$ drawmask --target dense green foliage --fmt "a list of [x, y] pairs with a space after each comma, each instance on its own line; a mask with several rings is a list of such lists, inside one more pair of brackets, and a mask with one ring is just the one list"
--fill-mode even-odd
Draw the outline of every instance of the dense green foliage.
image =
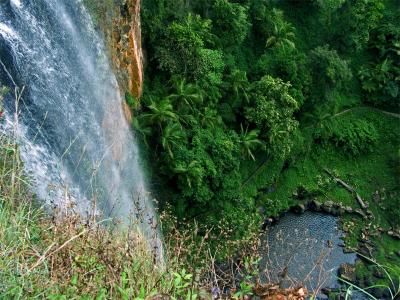
[[[383, 264], [391, 266], [395, 275], [400, 274], [399, 242], [384, 233], [400, 227], [400, 150], [399, 110], [400, 103], [400, 7], [397, 0], [143, 0], [143, 32], [146, 61], [145, 92], [140, 104], [127, 93], [126, 100], [136, 114], [132, 124], [147, 150], [152, 187], [164, 210], [171, 207], [178, 220], [166, 225], [164, 231], [172, 230], [177, 237], [164, 236], [172, 266], [164, 272], [155, 268], [148, 253], [130, 244], [131, 236], [112, 234], [96, 226], [89, 228], [78, 226], [74, 217], [57, 224], [46, 218], [41, 210], [27, 206], [31, 199], [19, 162], [17, 148], [8, 142], [0, 150], [9, 154], [0, 156], [0, 238], [3, 246], [0, 259], [0, 291], [13, 298], [37, 297], [47, 293], [53, 299], [85, 297], [129, 299], [134, 294], [141, 298], [170, 293], [178, 298], [191, 297], [193, 277], [206, 277], [217, 259], [226, 254], [226, 248], [234, 252], [250, 239], [249, 231], [256, 232], [263, 217], [275, 216], [308, 198], [341, 203], [354, 210], [359, 208], [354, 196], [324, 173], [325, 168], [354, 187], [368, 205], [373, 218], [365, 219], [349, 214], [342, 217], [343, 228], [350, 228], [345, 243], [357, 250], [360, 239], [368, 233], [375, 247], [374, 258]], [[85, 0], [90, 10], [98, 13], [97, 23], [109, 26], [112, 1]], [[358, 277], [366, 278], [371, 271], [367, 265], [358, 267]], [[223, 229], [223, 236], [204, 228]], [[205, 261], [204, 253], [211, 256], [212, 267]], [[186, 224], [190, 230], [179, 232]], [[214, 287], [213, 273], [211, 283], [207, 288]], [[190, 275], [185, 270], [191, 266]]]
[[[134, 125], [152, 151], [150, 155], [155, 180], [160, 183], [162, 203], [171, 202], [179, 218], [197, 219], [212, 224], [224, 217], [233, 226], [255, 217], [258, 205], [266, 206], [268, 215], [286, 207], [284, 198], [277, 202], [263, 201], [257, 196], [277, 180], [282, 169], [312, 144], [325, 148], [328, 143], [350, 156], [362, 155], [373, 150], [380, 135], [372, 123], [359, 119], [351, 119], [344, 123], [331, 117], [348, 108], [371, 104], [391, 110], [397, 110], [399, 106], [399, 12], [393, 1], [373, 0], [298, 1], [224, 0], [180, 1], [145, 0], [143, 4], [143, 32], [147, 59], [146, 88], [139, 117], [134, 121]], [[259, 164], [265, 164], [272, 171], [256, 175]], [[308, 128], [314, 128], [311, 136]], [[257, 182], [259, 176], [265, 179]]]
[[315, 139], [325, 144], [329, 142], [333, 143], [337, 148], [342, 148], [345, 153], [354, 156], [364, 152], [367, 152], [373, 149], [378, 139], [378, 133], [374, 125], [364, 120], [354, 119], [356, 120], [348, 120], [347, 122], [334, 120], [327, 121], [319, 128], [315, 131], [314, 136]]

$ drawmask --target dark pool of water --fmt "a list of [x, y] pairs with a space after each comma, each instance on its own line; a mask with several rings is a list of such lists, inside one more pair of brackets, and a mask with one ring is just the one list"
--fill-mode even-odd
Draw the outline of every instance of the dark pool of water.
[[[295, 286], [301, 284], [306, 286], [309, 291], [319, 290], [323, 287], [336, 288], [340, 287], [336, 276], [338, 269], [342, 263], [354, 263], [357, 255], [353, 253], [347, 254], [343, 252], [343, 232], [339, 229], [338, 218], [325, 214], [310, 212], [305, 212], [304, 214], [298, 215], [290, 213], [286, 215], [275, 225], [269, 227], [262, 239], [262, 259], [261, 263], [263, 280], [267, 282], [280, 282], [283, 287]], [[320, 293], [318, 297], [324, 297]]]

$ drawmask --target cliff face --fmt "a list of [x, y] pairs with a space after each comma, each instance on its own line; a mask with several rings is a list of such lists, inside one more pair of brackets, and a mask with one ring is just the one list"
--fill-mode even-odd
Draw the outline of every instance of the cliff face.
[[142, 94], [143, 76], [143, 57], [141, 35], [140, 9], [140, 0], [130, 0], [131, 4], [130, 3], [131, 14], [133, 17], [131, 23], [130, 40], [129, 40], [132, 62], [128, 68], [131, 80], [129, 84], [129, 89], [134, 97], [140, 98]]
[[112, 47], [113, 63], [117, 70], [119, 82], [122, 89], [131, 93], [137, 100], [141, 98], [143, 87], [143, 57], [141, 37], [141, 25], [140, 14], [141, 0], [126, 0], [125, 4], [119, 7], [119, 12], [113, 21], [112, 42]]

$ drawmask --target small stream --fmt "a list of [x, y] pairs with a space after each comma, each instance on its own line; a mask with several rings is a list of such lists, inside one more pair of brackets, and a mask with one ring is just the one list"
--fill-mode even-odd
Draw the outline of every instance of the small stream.
[[[301, 285], [305, 285], [310, 292], [324, 288], [339, 288], [339, 283], [336, 276], [338, 269], [342, 263], [354, 263], [356, 259], [356, 253], [351, 253], [347, 254], [343, 252], [343, 232], [339, 229], [338, 218], [326, 214], [311, 212], [306, 212], [300, 215], [289, 213], [282, 217], [277, 224], [271, 226], [267, 229], [267, 233], [263, 236], [261, 249], [263, 258], [261, 262], [262, 278], [265, 282], [279, 282], [283, 288]], [[318, 297], [322, 298], [327, 297], [320, 293]]]

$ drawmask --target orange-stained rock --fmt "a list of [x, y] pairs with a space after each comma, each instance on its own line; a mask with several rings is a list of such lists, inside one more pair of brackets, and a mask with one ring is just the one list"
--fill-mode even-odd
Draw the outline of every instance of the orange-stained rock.
[[116, 68], [119, 83], [123, 92], [128, 91], [137, 99], [139, 100], [142, 95], [143, 87], [143, 56], [141, 34], [141, 21], [140, 16], [141, 0], [127, 0], [124, 12], [119, 11], [113, 21], [112, 40], [112, 55], [114, 67]]
[[143, 81], [143, 56], [142, 47], [141, 32], [140, 9], [140, 4], [141, 0], [128, 0], [130, 12], [131, 17], [132, 15], [131, 27], [129, 42], [130, 48], [127, 54], [131, 57], [132, 61], [128, 68], [129, 76], [130, 77], [129, 84], [129, 90], [133, 96], [139, 99], [142, 95]]
[[126, 102], [123, 102], [123, 106], [122, 106], [124, 114], [125, 117], [129, 124], [131, 124], [133, 119], [132, 111], [131, 110]]

